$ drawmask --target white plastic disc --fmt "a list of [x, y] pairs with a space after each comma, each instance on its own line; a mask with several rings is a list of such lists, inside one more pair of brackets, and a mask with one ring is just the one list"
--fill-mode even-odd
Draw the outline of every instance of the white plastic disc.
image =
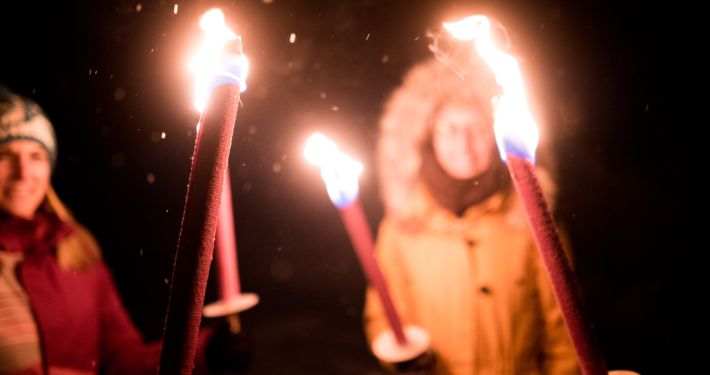
[[256, 305], [259, 301], [258, 295], [251, 293], [242, 293], [227, 301], [219, 300], [203, 307], [203, 316], [211, 318], [232, 315], [246, 310]]
[[384, 362], [395, 363], [402, 362], [414, 359], [424, 353], [429, 349], [430, 341], [430, 337], [427, 331], [420, 327], [411, 325], [404, 327], [404, 334], [407, 340], [407, 344], [401, 346], [397, 341], [393, 330], [388, 330], [382, 333], [373, 341], [372, 350], [376, 357]]

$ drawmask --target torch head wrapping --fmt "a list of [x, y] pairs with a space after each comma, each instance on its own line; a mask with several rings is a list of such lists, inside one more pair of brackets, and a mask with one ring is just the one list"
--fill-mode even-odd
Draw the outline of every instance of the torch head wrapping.
[[235, 55], [233, 54], [223, 53], [217, 58], [216, 67], [211, 80], [208, 85], [207, 89], [209, 93], [208, 98], [210, 97], [215, 87], [224, 84], [234, 84], [240, 87], [240, 93], [243, 93], [247, 89], [246, 80], [248, 72], [248, 59], [242, 54]]

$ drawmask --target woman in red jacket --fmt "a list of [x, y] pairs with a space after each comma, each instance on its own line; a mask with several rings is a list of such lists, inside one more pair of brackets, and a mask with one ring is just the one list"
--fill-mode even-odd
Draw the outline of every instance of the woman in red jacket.
[[[56, 140], [52, 126], [36, 103], [0, 88], [0, 374], [155, 374], [159, 363], [160, 343], [145, 344], [122, 304], [109, 270], [102, 260], [99, 245], [88, 230], [77, 222], [58, 198], [51, 185], [50, 178], [56, 159]], [[203, 333], [196, 358], [196, 373], [207, 372], [205, 349], [209, 335]]]

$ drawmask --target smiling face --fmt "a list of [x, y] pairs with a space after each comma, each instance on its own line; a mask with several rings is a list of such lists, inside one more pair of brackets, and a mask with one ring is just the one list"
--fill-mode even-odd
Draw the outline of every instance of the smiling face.
[[475, 107], [457, 103], [443, 105], [435, 118], [432, 141], [435, 156], [439, 164], [450, 176], [461, 180], [473, 178], [485, 172], [492, 164], [497, 156], [497, 151], [493, 126], [493, 119], [491, 115], [487, 115]]
[[42, 202], [48, 189], [50, 182], [51, 168], [48, 153], [39, 143], [29, 140], [14, 140], [0, 145], [0, 209], [12, 215], [27, 219], [32, 219], [37, 209]]

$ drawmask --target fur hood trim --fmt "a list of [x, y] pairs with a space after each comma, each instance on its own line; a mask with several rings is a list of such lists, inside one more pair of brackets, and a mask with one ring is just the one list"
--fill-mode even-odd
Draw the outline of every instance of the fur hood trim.
[[[387, 214], [399, 219], [406, 219], [409, 214], [411, 202], [418, 186], [423, 183], [421, 173], [423, 148], [430, 142], [435, 114], [443, 103], [459, 101], [476, 107], [481, 110], [494, 112], [494, 106], [503, 89], [496, 83], [494, 75], [485, 61], [472, 59], [466, 62], [464, 69], [456, 69], [438, 60], [432, 58], [415, 66], [405, 75], [402, 85], [394, 91], [385, 105], [379, 126], [380, 132], [377, 146], [378, 168], [382, 196]], [[547, 199], [552, 207], [555, 203], [556, 187], [553, 174], [538, 165], [537, 169], [540, 180]], [[554, 164], [548, 151], [538, 149], [538, 161], [550, 166]]]
[[492, 72], [485, 62], [472, 62], [469, 69], [459, 75], [444, 63], [432, 58], [415, 66], [406, 75], [401, 86], [394, 91], [385, 106], [383, 115], [380, 121], [380, 135], [377, 146], [378, 162], [381, 191], [387, 213], [400, 217], [404, 214], [416, 187], [421, 181], [422, 149], [430, 139], [432, 118], [443, 102], [455, 100], [465, 100], [486, 110], [493, 111], [492, 99], [500, 94], [500, 88], [496, 83]]

